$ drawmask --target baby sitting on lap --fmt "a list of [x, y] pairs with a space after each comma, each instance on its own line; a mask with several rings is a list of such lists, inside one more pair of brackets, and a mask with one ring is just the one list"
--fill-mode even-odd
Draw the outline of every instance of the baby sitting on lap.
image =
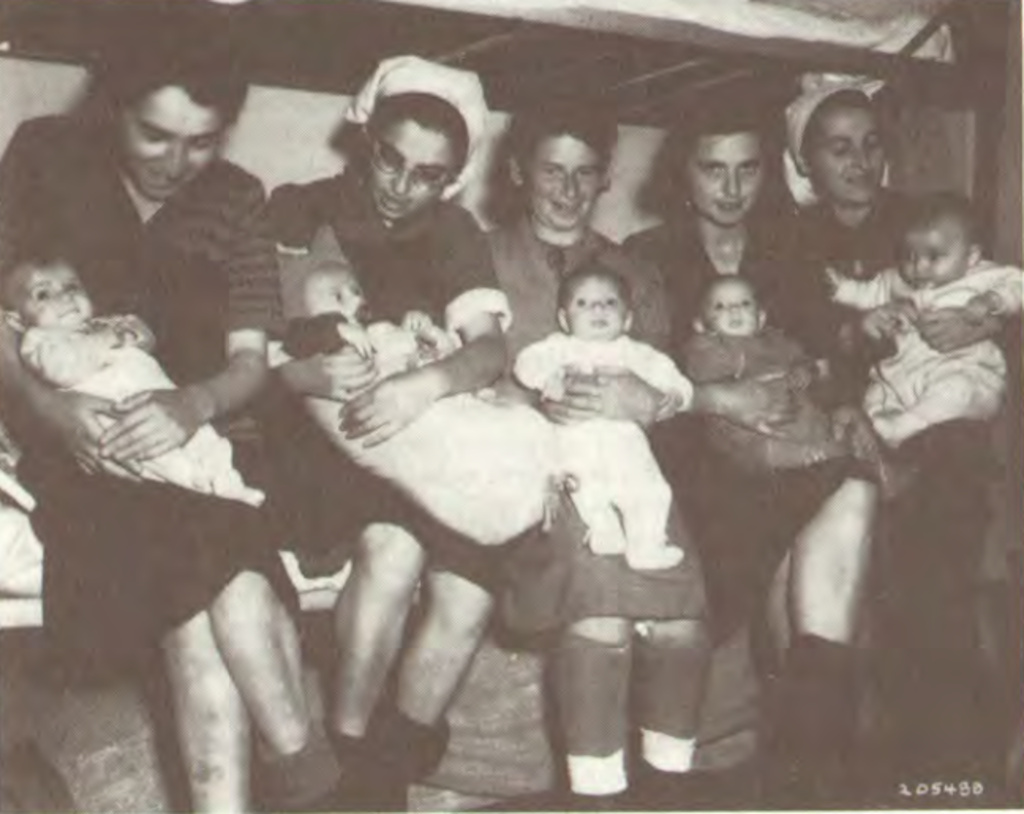
[[919, 200], [903, 237], [904, 260], [898, 269], [887, 269], [872, 280], [858, 281], [832, 274], [835, 301], [865, 311], [865, 331], [878, 337], [894, 336], [897, 352], [874, 365], [863, 405], [879, 435], [894, 449], [929, 427], [956, 419], [988, 420], [998, 412], [1006, 385], [1006, 363], [1000, 348], [990, 339], [945, 352], [930, 347], [915, 326], [922, 315], [941, 308], [965, 308], [979, 316], [1021, 313], [1024, 270], [982, 260], [969, 201], [955, 193], [934, 193]]
[[828, 375], [824, 363], [810, 358], [799, 345], [777, 329], [766, 325], [767, 317], [750, 282], [738, 276], [722, 276], [711, 283], [705, 293], [695, 333], [685, 349], [686, 372], [695, 383], [756, 379], [790, 390], [796, 412], [788, 422], [760, 428], [745, 427], [720, 417], [709, 417], [709, 442], [738, 466], [756, 472], [796, 469], [852, 456], [866, 463], [869, 475], [885, 489], [896, 488], [890, 481], [894, 475], [883, 461], [878, 444], [865, 417], [856, 412], [847, 437], [836, 438], [832, 417], [814, 398], [814, 388]]
[[[116, 405], [143, 392], [176, 388], [151, 353], [155, 337], [142, 320], [133, 315], [94, 316], [94, 307], [75, 270], [59, 259], [24, 260], [5, 272], [2, 282], [2, 302], [7, 322], [20, 336], [19, 352], [24, 365], [45, 381], [59, 388], [107, 399]], [[262, 491], [247, 486], [233, 465], [231, 443], [208, 425], [200, 427], [184, 445], [150, 459], [118, 464], [141, 478], [173, 484], [187, 489], [258, 506], [265, 500]], [[111, 474], [125, 474], [118, 466], [110, 466]]]
[[[555, 426], [559, 465], [574, 481], [573, 501], [589, 529], [588, 544], [595, 554], [624, 554], [628, 564], [636, 570], [654, 570], [675, 567], [685, 557], [682, 549], [667, 543], [667, 522], [673, 494], [651, 451], [643, 428], [632, 422], [600, 418]], [[563, 280], [559, 293], [558, 321], [563, 330], [525, 348], [516, 359], [513, 373], [522, 385], [556, 401], [561, 397], [566, 373], [595, 373], [602, 368], [628, 369], [670, 398], [673, 411], [687, 407], [692, 397], [692, 386], [666, 355], [628, 336], [632, 318], [628, 285], [619, 275], [598, 265], [583, 266]]]
[[[523, 404], [501, 404], [465, 392], [439, 400], [397, 434], [381, 444], [367, 445], [360, 439], [349, 439], [340, 427], [340, 404], [334, 400], [308, 397], [305, 403], [313, 418], [339, 448], [355, 462], [396, 485], [443, 524], [484, 546], [501, 545], [543, 520], [553, 469], [550, 426], [537, 411]], [[303, 280], [302, 297], [305, 316], [290, 321], [284, 344], [285, 354], [299, 359], [318, 353], [335, 353], [349, 346], [375, 361], [379, 380], [437, 360], [459, 348], [456, 324], [443, 331], [425, 314], [415, 311], [406, 312], [401, 326], [387, 322], [367, 322], [368, 306], [359, 278], [345, 258], [325, 257], [316, 261]], [[507, 302], [496, 290], [492, 307], [505, 324], [510, 318]]]

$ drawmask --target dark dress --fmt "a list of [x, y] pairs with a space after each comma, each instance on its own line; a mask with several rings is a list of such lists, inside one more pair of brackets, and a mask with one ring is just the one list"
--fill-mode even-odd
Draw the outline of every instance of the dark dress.
[[[725, 638], [762, 608], [775, 571], [799, 533], [826, 500], [850, 474], [851, 462], [841, 458], [798, 468], [760, 472], [743, 467], [709, 446], [705, 421], [698, 416], [683, 414], [654, 426], [651, 435], [653, 449], [691, 527], [702, 562], [714, 629], [718, 637]], [[685, 372], [686, 353], [704, 289], [720, 275], [708, 257], [693, 219], [664, 224], [628, 238], [623, 248], [658, 268], [665, 282], [672, 327], [671, 354]], [[770, 222], [753, 219], [738, 274], [753, 283], [773, 325], [789, 333], [792, 329], [784, 304], [790, 297], [803, 297], [808, 283], [797, 273], [792, 246], [792, 222], [781, 217]]]
[[[305, 185], [288, 185], [274, 191], [258, 230], [271, 252], [262, 261], [276, 272], [280, 267], [285, 293], [295, 286], [301, 251], [309, 247], [318, 228], [329, 225], [362, 282], [374, 319], [400, 322], [406, 310], [425, 311], [438, 324], [444, 324], [445, 308], [458, 296], [473, 289], [497, 289], [487, 241], [470, 214], [455, 204], [439, 201], [420, 214], [389, 228], [380, 220], [367, 193], [351, 172]], [[372, 522], [402, 525], [427, 549], [429, 568], [455, 573], [489, 590], [496, 576], [497, 549], [484, 547], [446, 528], [400, 492], [398, 488], [355, 464], [335, 447], [308, 414], [300, 398], [278, 383], [263, 404], [263, 425], [276, 498], [305, 573], [333, 571], [349, 558], [361, 531]]]
[[[550, 532], [530, 535], [509, 550], [504, 566], [509, 588], [503, 595], [503, 617], [512, 629], [528, 633], [552, 630], [589, 617], [615, 617], [637, 619], [703, 619], [707, 611], [700, 561], [680, 514], [673, 506], [666, 533], [670, 542], [684, 549], [687, 555], [675, 568], [640, 572], [629, 567], [622, 556], [595, 556], [584, 542], [586, 528], [570, 499], [561, 500]], [[634, 312], [633, 337], [663, 349], [668, 336], [668, 322], [661, 281], [656, 269], [625, 254], [621, 247], [589, 229], [572, 247], [556, 248], [539, 241], [525, 218], [488, 234], [498, 279], [509, 300], [513, 321], [509, 332], [510, 358], [525, 346], [557, 331], [557, 291], [562, 278], [588, 263], [597, 263], [620, 274], [630, 285]]]
[[[0, 235], [7, 258], [36, 245], [58, 246], [81, 276], [100, 313], [137, 313], [155, 330], [158, 360], [179, 384], [200, 380], [223, 369], [226, 331], [240, 327], [262, 328], [275, 318], [276, 290], [249, 276], [245, 263], [233, 261], [236, 244], [263, 202], [260, 182], [228, 162], [215, 162], [143, 224], [129, 198], [108, 143], [85, 122], [65, 117], [29, 121], [18, 130], [0, 164]], [[45, 630], [62, 653], [107, 672], [150, 657], [161, 636], [206, 608], [236, 574], [248, 570], [264, 573], [285, 603], [295, 606], [295, 594], [276, 553], [278, 531], [265, 512], [237, 502], [199, 494], [174, 486], [83, 472], [69, 455], [33, 433], [31, 423], [20, 422], [20, 439], [25, 449], [20, 475], [39, 503], [31, 521], [45, 549], [44, 596]]]

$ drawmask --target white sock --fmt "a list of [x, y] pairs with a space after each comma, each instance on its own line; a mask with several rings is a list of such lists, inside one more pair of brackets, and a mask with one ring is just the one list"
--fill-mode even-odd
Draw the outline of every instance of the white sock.
[[620, 749], [613, 754], [603, 757], [568, 755], [567, 759], [570, 787], [575, 794], [598, 796], [615, 794], [624, 791], [627, 787], [624, 750]]
[[693, 767], [696, 743], [696, 738], [681, 738], [645, 729], [641, 729], [641, 744], [642, 754], [645, 761], [655, 768], [664, 772], [682, 773], [690, 771]]

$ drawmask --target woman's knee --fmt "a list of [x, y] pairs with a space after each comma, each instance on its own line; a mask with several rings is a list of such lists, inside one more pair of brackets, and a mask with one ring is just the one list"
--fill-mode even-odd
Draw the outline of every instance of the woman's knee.
[[710, 650], [712, 646], [712, 641], [707, 623], [701, 620], [679, 619], [675, 620], [656, 620], [645, 623], [643, 629], [647, 639], [653, 646], [695, 650]]
[[233, 577], [218, 595], [209, 608], [209, 614], [218, 630], [246, 628], [254, 625], [270, 626], [275, 618], [278, 609], [283, 607], [276, 593], [265, 576], [253, 571], [241, 571]]
[[568, 629], [569, 634], [584, 639], [606, 645], [621, 647], [627, 646], [631, 642], [633, 631], [633, 623], [627, 619], [616, 617], [592, 617], [575, 622]]
[[372, 583], [377, 589], [390, 593], [411, 593], [418, 585], [426, 560], [425, 552], [417, 540], [402, 528], [387, 524], [371, 524], [363, 533], [359, 542], [357, 565], [362, 579]]
[[204, 707], [230, 709], [237, 705], [238, 691], [228, 671], [210, 628], [210, 619], [206, 613], [201, 613], [164, 636], [162, 644], [169, 675], [173, 684], [193, 698], [202, 703]]
[[489, 622], [494, 603], [493, 596], [482, 587], [460, 576], [445, 572], [430, 575], [430, 588], [428, 616], [432, 623], [447, 631], [453, 637], [479, 639], [484, 633]]
[[837, 519], [849, 524], [868, 527], [874, 522], [878, 507], [880, 495], [877, 485], [865, 480], [851, 478], [845, 481], [825, 503], [824, 510], [834, 515]]

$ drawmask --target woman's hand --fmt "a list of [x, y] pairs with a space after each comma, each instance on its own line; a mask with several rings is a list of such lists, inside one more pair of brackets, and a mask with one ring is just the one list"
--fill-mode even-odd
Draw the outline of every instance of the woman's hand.
[[848, 443], [854, 455], [862, 460], [875, 461], [880, 461], [882, 456], [882, 449], [880, 441], [872, 426], [871, 421], [860, 408], [844, 405], [836, 408], [831, 415], [831, 430], [833, 438], [837, 441]]
[[334, 400], [343, 402], [364, 391], [377, 380], [378, 372], [373, 356], [366, 357], [353, 348], [345, 348], [339, 352], [331, 354], [318, 354], [306, 359], [288, 361], [279, 367], [280, 375], [289, 389], [298, 394]]
[[48, 399], [43, 418], [61, 441], [66, 449], [74, 455], [84, 470], [97, 473], [102, 467], [100, 449], [100, 443], [105, 427], [109, 426], [114, 414], [113, 404], [108, 399], [67, 391], [53, 394], [53, 399]]
[[138, 394], [114, 406], [115, 423], [106, 430], [100, 439], [100, 452], [103, 458], [123, 462], [132, 462], [148, 460], [184, 445], [204, 423], [212, 417], [213, 409], [198, 389], [182, 388], [175, 390], [155, 390]]
[[863, 333], [872, 340], [879, 342], [892, 339], [906, 329], [913, 315], [913, 307], [907, 303], [896, 301], [872, 309], [863, 316], [861, 326]]
[[552, 422], [565, 424], [602, 417], [607, 419], [631, 421], [646, 427], [654, 423], [664, 402], [664, 394], [631, 371], [620, 369], [600, 369], [595, 373], [567, 372], [564, 378], [564, 394], [560, 400], [542, 399], [541, 408]]
[[968, 308], [942, 308], [921, 314], [917, 320], [916, 325], [923, 340], [936, 351], [943, 353], [958, 349], [995, 336], [1001, 330], [1001, 321], [998, 316], [982, 315]]
[[388, 378], [357, 396], [342, 408], [340, 415], [340, 429], [349, 439], [362, 439], [363, 447], [370, 447], [383, 443], [398, 433], [418, 417], [443, 395], [443, 384], [438, 376], [428, 366]]
[[703, 414], [716, 415], [741, 426], [747, 427], [767, 435], [775, 435], [780, 427], [792, 421], [796, 417], [797, 406], [793, 391], [784, 375], [774, 374], [764, 378], [753, 378], [731, 382], [716, 382], [699, 385], [696, 389], [691, 411]]

